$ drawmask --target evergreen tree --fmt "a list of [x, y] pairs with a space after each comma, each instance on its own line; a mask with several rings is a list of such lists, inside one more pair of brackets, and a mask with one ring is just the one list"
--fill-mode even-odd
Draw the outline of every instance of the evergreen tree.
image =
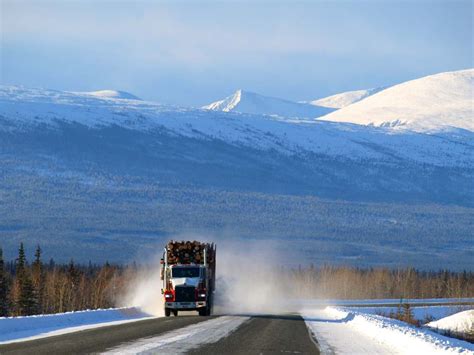
[[90, 259], [89, 261], [87, 271], [87, 275], [90, 276], [92, 276], [94, 271], [94, 267]]
[[49, 262], [49, 267], [48, 265], [49, 270], [53, 270], [54, 269], [56, 264], [55, 263], [54, 259], [52, 257]]
[[43, 310], [44, 297], [45, 289], [45, 276], [43, 264], [41, 260], [41, 249], [38, 244], [35, 254], [35, 259], [32, 265], [32, 269], [33, 283], [35, 289], [37, 293], [37, 312], [42, 314]]
[[8, 290], [8, 280], [6, 276], [6, 272], [4, 267], [3, 252], [3, 251], [0, 247], [0, 317], [3, 317], [8, 316], [9, 311]]
[[17, 260], [16, 261], [16, 269], [17, 273], [19, 273], [23, 271], [25, 269], [26, 265], [26, 257], [23, 243], [20, 243], [19, 251]]
[[394, 319], [395, 318], [401, 320], [402, 320], [403, 316], [402, 307], [402, 299], [400, 299], [400, 303], [398, 304], [397, 309], [395, 315]]
[[418, 325], [417, 324], [417, 322], [415, 318], [411, 308], [409, 304], [408, 303], [404, 303], [406, 304], [403, 304], [403, 315], [401, 320], [402, 320], [410, 324]]
[[74, 263], [73, 259], [71, 259], [67, 271], [67, 291], [66, 306], [67, 310], [72, 311], [77, 309], [78, 297], [79, 297], [78, 292], [79, 280], [80, 274]]
[[19, 250], [18, 258], [16, 261], [16, 282], [18, 293], [15, 301], [16, 311], [18, 315], [31, 315], [37, 313], [37, 296], [29, 271], [27, 267], [27, 263], [23, 243], [21, 243]]

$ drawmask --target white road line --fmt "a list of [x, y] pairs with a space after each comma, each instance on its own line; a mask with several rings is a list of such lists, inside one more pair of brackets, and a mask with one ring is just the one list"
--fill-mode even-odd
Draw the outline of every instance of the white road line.
[[233, 316], [223, 316], [218, 318], [202, 322], [161, 334], [160, 336], [144, 338], [112, 348], [102, 354], [148, 354], [152, 353], [167, 354], [182, 354], [194, 348], [197, 348], [205, 344], [213, 343], [230, 334], [245, 322], [250, 319], [249, 317]]

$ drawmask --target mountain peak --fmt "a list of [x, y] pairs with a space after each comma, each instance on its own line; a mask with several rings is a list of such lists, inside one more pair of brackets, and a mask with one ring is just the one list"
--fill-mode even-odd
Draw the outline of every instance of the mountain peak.
[[202, 107], [204, 109], [216, 111], [230, 112], [232, 111], [244, 113], [271, 115], [293, 118], [317, 118], [335, 110], [330, 108], [320, 107], [304, 103], [300, 103], [278, 98], [261, 95], [257, 93], [252, 92], [241, 89], [239, 89], [231, 95], [223, 99]]

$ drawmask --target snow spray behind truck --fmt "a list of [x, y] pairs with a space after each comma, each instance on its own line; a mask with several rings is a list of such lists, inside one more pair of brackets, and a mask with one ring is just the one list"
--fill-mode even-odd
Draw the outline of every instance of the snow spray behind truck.
[[163, 282], [162, 293], [164, 296], [164, 312], [167, 317], [172, 313], [177, 316], [179, 310], [189, 311], [194, 310], [198, 311], [201, 316], [210, 315], [212, 310], [213, 296], [215, 288], [216, 250], [216, 246], [212, 243], [204, 243], [197, 241], [171, 241], [166, 244], [161, 262], [161, 278]]

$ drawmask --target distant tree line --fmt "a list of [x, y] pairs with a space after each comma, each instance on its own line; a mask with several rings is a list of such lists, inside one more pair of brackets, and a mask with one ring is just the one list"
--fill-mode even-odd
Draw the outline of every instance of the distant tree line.
[[[129, 265], [112, 265], [108, 263], [101, 265], [87, 264], [89, 265], [75, 264], [72, 260], [65, 264], [57, 264], [51, 259], [48, 263], [43, 262], [41, 249], [38, 245], [31, 265], [27, 260], [23, 244], [20, 244], [16, 260], [5, 263], [0, 247], [0, 316], [18, 316], [64, 312], [91, 309], [108, 308], [117, 306], [121, 296], [130, 286], [131, 279], [136, 281], [143, 269], [135, 264]], [[298, 298], [350, 299], [405, 298], [453, 298], [474, 297], [474, 271], [453, 272], [444, 270], [440, 271], [422, 271], [411, 268], [400, 269], [378, 268], [357, 268], [345, 266], [318, 266], [305, 267], [276, 269], [276, 280], [283, 285], [288, 296]]]
[[346, 266], [328, 266], [316, 267], [312, 265], [310, 267], [288, 270], [290, 281], [298, 280], [293, 283], [296, 287], [294, 291], [298, 297], [309, 298], [353, 299], [408, 298], [462, 298], [474, 296], [474, 272], [470, 271], [455, 272], [446, 270], [434, 271], [422, 271], [412, 268], [397, 269], [383, 268], [357, 268]]
[[109, 308], [114, 306], [116, 301], [116, 291], [122, 287], [120, 284], [123, 267], [106, 263], [102, 265], [77, 265], [72, 260], [67, 264], [56, 264], [52, 259], [47, 263], [43, 263], [41, 256], [41, 247], [37, 247], [33, 261], [31, 265], [27, 260], [23, 243], [19, 247], [17, 260], [7, 263], [3, 259], [3, 253], [0, 247], [0, 316], [21, 316], [38, 314], [57, 313], [89, 309]]

